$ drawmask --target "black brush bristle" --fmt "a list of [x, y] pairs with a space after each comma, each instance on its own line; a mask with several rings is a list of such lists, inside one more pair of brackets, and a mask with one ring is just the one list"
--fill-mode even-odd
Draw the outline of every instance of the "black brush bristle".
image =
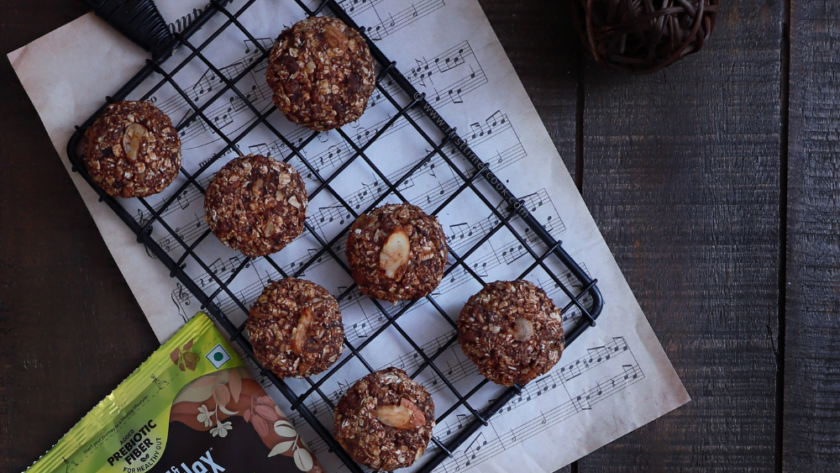
[[83, 0], [94, 9], [95, 13], [130, 39], [147, 51], [151, 52], [154, 59], [158, 59], [170, 54], [176, 42], [176, 40], [153, 0]]

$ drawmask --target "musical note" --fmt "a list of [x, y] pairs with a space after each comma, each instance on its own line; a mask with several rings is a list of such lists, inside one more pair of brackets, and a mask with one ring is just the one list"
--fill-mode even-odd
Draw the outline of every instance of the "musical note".
[[624, 379], [626, 380], [633, 379], [637, 379], [639, 374], [639, 369], [637, 365], [623, 365], [624, 373]]
[[212, 91], [215, 84], [219, 83], [219, 79], [212, 71], [208, 70], [190, 89], [193, 93], [190, 97], [195, 103], [199, 102], [202, 96]]
[[232, 270], [233, 266], [231, 263], [235, 258], [237, 262], [239, 257], [240, 256], [235, 256], [226, 261], [221, 258], [218, 258], [211, 263], [208, 267], [213, 274], [218, 276], [221, 280], [225, 272]]
[[442, 62], [440, 57], [436, 58], [435, 59], [434, 63], [440, 73], [447, 72], [465, 63], [464, 53], [467, 49], [471, 55], [472, 52], [467, 42], [466, 47], [459, 47], [457, 51], [453, 53], [450, 49], [450, 54], [443, 58]]
[[458, 104], [463, 103], [463, 98], [461, 97], [461, 93], [462, 89], [458, 88], [459, 89], [450, 89], [448, 92], [451, 101], [454, 103]]
[[360, 30], [367, 33], [371, 40], [376, 41], [380, 41], [385, 37], [413, 23], [422, 17], [444, 6], [444, 0], [422, 0], [418, 2], [412, 3], [410, 7], [393, 14], [389, 13], [386, 19], [382, 20], [380, 23], [369, 26], [360, 26]]
[[182, 192], [178, 194], [176, 200], [178, 204], [183, 211], [185, 209], [189, 206], [190, 202], [188, 198], [190, 196], [187, 194]]
[[448, 236], [449, 239], [463, 239], [466, 233], [470, 235], [468, 236], [472, 236], [472, 233], [468, 224], [464, 222], [448, 226], [452, 232], [451, 236]]
[[351, 220], [351, 215], [340, 205], [333, 205], [335, 206], [320, 207], [317, 214], [307, 218], [308, 221], [311, 217], [314, 221], [314, 224], [318, 227], [323, 223], [329, 223], [335, 221], [337, 221], [339, 225], [343, 225], [347, 221]]
[[591, 404], [589, 403], [590, 397], [585, 395], [586, 394], [581, 394], [574, 398], [573, 401], [575, 407], [578, 411], [591, 410], [592, 408]]
[[484, 136], [486, 132], [483, 126], [477, 122], [470, 124], [470, 126], [473, 132], [471, 138], [472, 139], [474, 139], [478, 137]]
[[[549, 376], [538, 379], [534, 382], [537, 387], [536, 394], [538, 396], [545, 393], [549, 391], [549, 384], [547, 380], [549, 380], [552, 378]], [[556, 387], [556, 384], [553, 385]]]
[[480, 451], [482, 447], [487, 445], [487, 441], [483, 433], [479, 433], [472, 442], [466, 446], [464, 450], [464, 454], [467, 459], [465, 466], [469, 466], [473, 460], [475, 460], [477, 455]]
[[567, 381], [571, 380], [582, 374], [582, 372], [579, 368], [579, 363], [573, 363], [567, 366], [561, 367], [561, 373], [563, 373], [563, 380]]
[[507, 118], [499, 109], [486, 119], [486, 123], [493, 128], [500, 124], [504, 124], [506, 122]]
[[357, 130], [356, 134], [357, 142], [357, 146], [364, 146], [370, 138], [377, 133], [377, 128], [370, 129], [360, 126]]
[[352, 17], [356, 17], [362, 13], [372, 8], [377, 4], [381, 3], [384, 0], [338, 0], [339, 5]]
[[592, 363], [593, 359], [597, 362], [600, 363], [602, 360], [611, 358], [609, 354], [604, 346], [599, 346], [601, 347], [588, 348], [587, 352], [589, 355], [589, 362]]
[[487, 264], [489, 264], [485, 261], [483, 262], [477, 262], [473, 264], [472, 268], [475, 273], [480, 277], [485, 278], [489, 276], [487, 269]]
[[516, 261], [527, 253], [525, 249], [522, 244], [519, 244], [515, 246], [507, 249], [502, 252], [502, 257], [505, 263], [509, 265]]
[[468, 424], [468, 416], [465, 414], [458, 414], [456, 415], [457, 423], [457, 429], [461, 429], [464, 425]]

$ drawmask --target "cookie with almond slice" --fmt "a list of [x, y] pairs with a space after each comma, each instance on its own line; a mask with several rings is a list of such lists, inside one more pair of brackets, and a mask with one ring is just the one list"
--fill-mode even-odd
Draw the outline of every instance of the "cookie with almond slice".
[[128, 198], [148, 196], [162, 192], [178, 175], [181, 165], [181, 144], [178, 134], [169, 117], [150, 102], [140, 101], [123, 101], [109, 105], [86, 131], [84, 138], [83, 162], [89, 175], [99, 187], [111, 196]]
[[298, 171], [289, 164], [261, 155], [249, 155], [236, 158], [225, 164], [215, 176], [207, 188], [204, 203], [205, 219], [210, 229], [223, 243], [249, 257], [265, 256], [279, 251], [300, 235], [304, 227], [308, 200], [305, 185]]
[[341, 315], [337, 301], [326, 289], [310, 281], [291, 278], [287, 278], [269, 284], [250, 308], [247, 323], [247, 332], [256, 357], [262, 366], [282, 378], [304, 378], [324, 371], [338, 359], [343, 350], [343, 327]]
[[352, 224], [346, 247], [346, 255], [354, 280], [365, 295], [390, 302], [419, 299], [431, 293], [440, 283], [448, 258], [448, 252], [444, 232], [436, 218], [428, 215], [419, 207], [408, 204], [389, 204], [375, 209], [368, 214], [362, 214]]
[[477, 365], [479, 373], [495, 383], [507, 386], [524, 385], [549, 371], [561, 358], [565, 343], [561, 311], [547, 295], [543, 289], [526, 280], [489, 282], [483, 289], [469, 299], [460, 313], [458, 321], [458, 340], [465, 355]]
[[391, 367], [367, 375], [355, 383], [340, 400], [335, 410], [334, 422], [336, 439], [354, 460], [378, 471], [389, 471], [410, 466], [425, 453], [435, 425], [435, 408], [433, 399], [427, 390], [398, 368]]

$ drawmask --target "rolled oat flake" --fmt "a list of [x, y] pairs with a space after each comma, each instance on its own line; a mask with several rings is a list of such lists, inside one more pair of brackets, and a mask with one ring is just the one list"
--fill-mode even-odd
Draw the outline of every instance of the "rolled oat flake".
[[242, 360], [205, 314], [199, 313], [81, 420], [48, 452], [26, 471], [33, 473], [105, 473], [205, 473], [270, 471], [274, 473], [323, 472], [290, 422], [246, 369]]

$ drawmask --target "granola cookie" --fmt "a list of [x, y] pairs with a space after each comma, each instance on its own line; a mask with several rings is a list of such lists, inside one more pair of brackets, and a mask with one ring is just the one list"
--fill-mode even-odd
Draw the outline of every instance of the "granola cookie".
[[420, 208], [409, 204], [390, 204], [375, 209], [368, 214], [362, 214], [352, 224], [346, 246], [346, 254], [353, 278], [363, 293], [371, 297], [391, 302], [419, 299], [431, 293], [440, 283], [448, 258], [448, 252], [444, 233], [436, 218], [428, 215]]
[[282, 378], [302, 378], [322, 372], [334, 363], [343, 352], [343, 328], [341, 315], [337, 301], [326, 289], [310, 281], [288, 278], [269, 284], [251, 307], [247, 321], [247, 331], [257, 359], [266, 368]]
[[433, 398], [424, 387], [414, 381], [402, 370], [392, 367], [368, 375], [356, 382], [339, 401], [335, 410], [334, 425], [336, 439], [355, 461], [379, 471], [389, 471], [410, 466], [423, 455], [430, 440], [435, 423], [435, 410]]
[[124, 101], [109, 105], [85, 132], [83, 160], [88, 173], [96, 184], [108, 194], [117, 197], [144, 197], [162, 192], [177, 177], [181, 164], [181, 145], [177, 130], [173, 126], [170, 118], [149, 102]]
[[281, 33], [269, 55], [266, 76], [268, 84], [274, 92], [273, 100], [278, 109], [291, 121], [317, 131], [327, 131], [357, 120], [362, 115], [375, 86], [375, 63], [366, 43], [359, 33], [338, 19], [322, 17], [313, 17], [301, 21]]
[[304, 227], [307, 204], [307, 193], [301, 176], [293, 166], [261, 155], [248, 155], [231, 160], [216, 174], [207, 188], [204, 204], [205, 218], [212, 232], [225, 244], [249, 257], [263, 256], [279, 251], [301, 234]]
[[499, 281], [487, 284], [481, 291], [471, 297], [462, 310], [458, 322], [458, 339], [463, 351], [477, 366], [480, 373], [491, 381], [505, 386], [522, 385], [549, 371], [560, 359], [564, 346], [564, 336], [561, 312], [542, 289], [527, 281]]

